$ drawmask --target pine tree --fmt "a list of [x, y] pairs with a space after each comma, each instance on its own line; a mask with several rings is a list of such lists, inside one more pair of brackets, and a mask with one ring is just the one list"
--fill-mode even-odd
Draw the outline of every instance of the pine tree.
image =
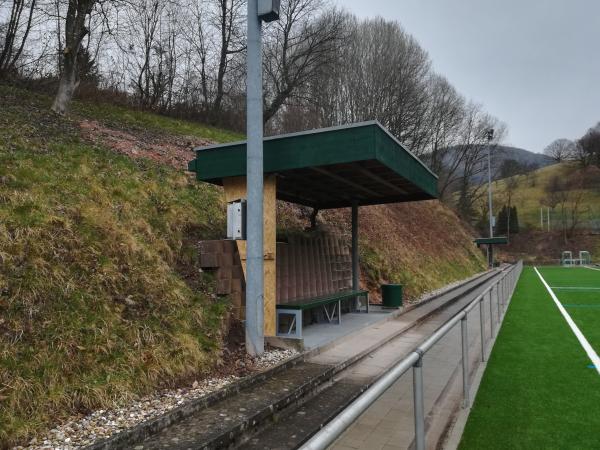
[[496, 235], [502, 235], [506, 234], [507, 230], [507, 223], [508, 215], [506, 206], [503, 206], [499, 213], [497, 218], [496, 229]]
[[511, 208], [510, 221], [510, 229], [511, 233], [515, 233], [515, 234], [519, 232], [519, 224], [517, 208], [518, 207], [514, 206]]

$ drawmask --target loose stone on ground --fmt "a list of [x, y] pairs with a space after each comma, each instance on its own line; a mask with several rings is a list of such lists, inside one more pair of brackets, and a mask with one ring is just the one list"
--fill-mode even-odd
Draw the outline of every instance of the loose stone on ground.
[[[205, 396], [241, 379], [239, 376], [230, 375], [223, 377], [194, 381], [190, 387], [162, 391], [142, 398], [119, 408], [103, 410], [98, 410], [82, 418], [75, 418], [51, 430], [46, 437], [32, 439], [27, 447], [19, 446], [12, 450], [69, 450], [81, 448], [159, 416], [189, 401]], [[267, 351], [262, 355], [252, 360], [253, 371], [258, 372], [263, 371], [279, 364], [297, 355], [297, 351], [276, 349]]]

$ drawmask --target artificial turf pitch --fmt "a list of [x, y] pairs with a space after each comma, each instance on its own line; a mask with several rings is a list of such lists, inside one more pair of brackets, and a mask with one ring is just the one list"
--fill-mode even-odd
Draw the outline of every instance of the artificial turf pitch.
[[[600, 375], [591, 365], [590, 360], [532, 267], [524, 267], [487, 366], [460, 444], [460, 449], [600, 449]], [[570, 268], [547, 267], [538, 269], [596, 352], [600, 354], [600, 290], [589, 289], [600, 286], [600, 272], [584, 268]]]

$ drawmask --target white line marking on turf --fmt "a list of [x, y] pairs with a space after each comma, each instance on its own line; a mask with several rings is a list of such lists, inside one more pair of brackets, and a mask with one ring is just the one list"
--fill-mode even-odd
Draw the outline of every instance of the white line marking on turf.
[[551, 286], [551, 289], [566, 290], [600, 290], [600, 287], [575, 287], [557, 286]]
[[596, 268], [588, 266], [583, 266], [586, 268], [592, 270], [600, 271], [600, 268]]
[[600, 359], [581, 331], [579, 329], [568, 313], [562, 305], [550, 287], [535, 266], [534, 269], [561, 313], [584, 349], [598, 373], [600, 374]]

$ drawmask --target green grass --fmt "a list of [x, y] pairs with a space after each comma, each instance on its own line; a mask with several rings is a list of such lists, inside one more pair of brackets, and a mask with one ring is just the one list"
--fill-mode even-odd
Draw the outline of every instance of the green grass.
[[[520, 226], [538, 230], [540, 223], [540, 209], [541, 203], [546, 196], [545, 189], [551, 179], [557, 177], [564, 181], [576, 176], [573, 172], [578, 168], [573, 164], [562, 163], [549, 166], [539, 169], [529, 176], [521, 175], [514, 176], [518, 181], [518, 186], [512, 197], [512, 204], [517, 206]], [[582, 218], [587, 221], [590, 213], [596, 218], [600, 212], [600, 191], [591, 189], [579, 190], [583, 195], [580, 209]], [[499, 208], [507, 202], [506, 180], [500, 180], [493, 183], [494, 203]], [[560, 206], [552, 214], [552, 220], [558, 223]], [[480, 207], [484, 209], [486, 199], [482, 199]]]
[[[109, 127], [131, 129], [142, 132], [196, 138], [218, 142], [229, 142], [244, 139], [244, 135], [193, 121], [177, 119], [145, 111], [132, 109], [104, 102], [93, 102], [76, 100], [72, 102], [68, 122], [75, 123], [82, 119], [96, 120]], [[5, 85], [0, 84], [0, 96], [4, 101], [0, 121], [7, 120], [12, 116], [17, 118], [29, 109], [33, 111], [34, 116], [50, 108], [53, 98], [49, 96]], [[48, 118], [43, 123], [34, 125], [28, 121], [24, 121], [22, 131], [26, 133], [41, 128], [47, 131], [62, 129], [61, 123], [53, 120], [51, 115], [41, 114]], [[11, 137], [17, 137], [20, 132]], [[4, 129], [5, 133], [11, 131]]]
[[73, 102], [72, 115], [84, 118], [92, 118], [96, 120], [100, 120], [110, 126], [125, 127], [146, 131], [163, 132], [168, 134], [201, 138], [217, 142], [229, 142], [244, 139], [244, 135], [195, 122], [176, 119], [144, 111], [131, 109], [106, 103]]
[[[0, 87], [0, 308], [0, 449], [24, 441], [73, 414], [108, 407], [165, 386], [209, 372], [219, 360], [227, 302], [213, 299], [213, 279], [198, 272], [196, 242], [202, 238], [217, 238], [224, 228], [224, 208], [221, 191], [209, 185], [197, 183], [181, 172], [141, 159], [133, 160], [82, 140], [76, 118], [60, 119], [48, 111], [49, 98], [10, 88]], [[150, 115], [147, 119], [158, 127], [176, 127]]]
[[[600, 378], [595, 370], [588, 367], [589, 359], [532, 268], [525, 268], [518, 284], [491, 356], [460, 444], [460, 449], [589, 449], [598, 447], [597, 419], [600, 415]], [[573, 272], [562, 280], [566, 282]], [[556, 269], [543, 269], [548, 273]]]
[[[545, 268], [538, 269], [568, 313], [596, 352], [600, 352], [600, 271], [577, 267], [573, 268]], [[575, 287], [584, 289], [560, 289], [560, 287]], [[584, 288], [597, 288], [597, 290], [591, 289], [587, 290]]]

